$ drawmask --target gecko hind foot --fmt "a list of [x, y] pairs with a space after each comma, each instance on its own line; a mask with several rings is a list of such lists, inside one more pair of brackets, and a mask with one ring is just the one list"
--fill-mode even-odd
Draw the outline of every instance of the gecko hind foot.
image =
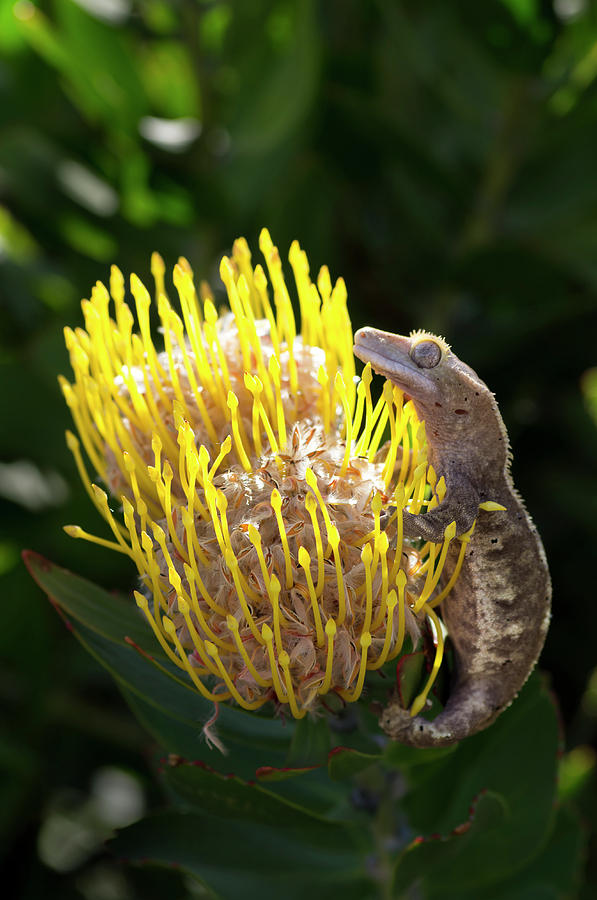
[[419, 716], [411, 717], [410, 711], [395, 703], [389, 705], [384, 711], [379, 721], [382, 728], [391, 738], [407, 745], [421, 748], [453, 744], [457, 740], [451, 731], [439, 728], [431, 721]]
[[389, 736], [403, 743], [417, 747], [433, 747], [450, 745], [482, 730], [492, 723], [509, 702], [503, 691], [496, 691], [496, 686], [493, 679], [476, 676], [474, 680], [464, 679], [456, 684], [444, 709], [432, 721], [419, 716], [413, 716], [395, 700], [388, 705], [380, 718], [380, 725]]

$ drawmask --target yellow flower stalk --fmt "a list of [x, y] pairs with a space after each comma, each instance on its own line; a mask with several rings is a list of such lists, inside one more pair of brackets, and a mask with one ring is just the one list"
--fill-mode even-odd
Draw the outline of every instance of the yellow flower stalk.
[[[111, 530], [111, 539], [96, 537], [73, 525], [67, 532], [129, 555], [138, 568], [141, 585], [135, 600], [166, 655], [209, 701], [233, 701], [248, 710], [272, 701], [300, 719], [332, 691], [349, 703], [362, 695], [366, 674], [400, 655], [407, 634], [416, 646], [427, 619], [437, 648], [425, 689], [413, 702], [412, 715], [422, 709], [443, 657], [443, 626], [434, 609], [457, 578], [458, 564], [445, 585], [441, 578], [453, 532], [448, 528], [443, 545], [417, 545], [402, 538], [402, 510], [416, 513], [441, 501], [446, 486], [427, 465], [424, 427], [400, 391], [387, 382], [377, 402], [372, 398], [370, 366], [356, 379], [344, 280], [332, 283], [326, 266], [312, 282], [307, 257], [295, 241], [289, 253], [300, 311], [299, 331], [277, 248], [265, 229], [259, 239], [265, 266], [254, 264], [245, 239], [239, 239], [219, 269], [230, 308], [218, 311], [212, 293], [203, 283], [197, 291], [189, 263], [181, 258], [172, 272], [176, 306], [168, 295], [162, 258], [152, 255], [155, 302], [137, 276], [131, 275], [128, 300], [122, 273], [113, 266], [108, 288], [98, 282], [82, 305], [86, 329], [64, 330], [75, 380], [59, 379], [80, 439], [68, 431], [67, 440], [88, 493]], [[157, 312], [163, 350], [155, 347], [151, 323]], [[89, 464], [110, 493], [90, 481]]]

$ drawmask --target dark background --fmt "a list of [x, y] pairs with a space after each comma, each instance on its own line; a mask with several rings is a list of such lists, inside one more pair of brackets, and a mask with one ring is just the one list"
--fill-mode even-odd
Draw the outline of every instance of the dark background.
[[[544, 538], [554, 580], [554, 619], [542, 661], [560, 701], [572, 774], [589, 829], [595, 801], [593, 749], [597, 728], [595, 566], [597, 555], [597, 432], [582, 387], [584, 374], [597, 360], [597, 11], [589, 0], [479, 0], [396, 2], [392, 0], [237, 0], [58, 0], [36, 3], [0, 0], [0, 572], [2, 583], [0, 698], [2, 702], [0, 842], [14, 896], [106, 900], [189, 896], [192, 888], [172, 874], [123, 872], [102, 853], [101, 839], [128, 815], [100, 808], [101, 778], [122, 778], [120, 794], [150, 806], [162, 801], [152, 782], [147, 741], [105, 672], [77, 646], [23, 568], [18, 551], [28, 546], [110, 588], [130, 588], [134, 572], [123, 557], [66, 537], [60, 526], [73, 521], [97, 533], [100, 525], [80, 485], [63, 437], [69, 422], [55, 375], [69, 372], [61, 328], [82, 323], [79, 303], [97, 279], [106, 279], [111, 262], [148, 279], [150, 251], [158, 248], [170, 267], [183, 254], [216, 287], [218, 259], [242, 233], [256, 252], [259, 229], [267, 224], [284, 257], [293, 238], [299, 239], [316, 271], [323, 262], [347, 281], [353, 326], [369, 324], [402, 333], [418, 326], [441, 333], [495, 391], [512, 440], [515, 480]], [[583, 896], [595, 896], [590, 863]]]

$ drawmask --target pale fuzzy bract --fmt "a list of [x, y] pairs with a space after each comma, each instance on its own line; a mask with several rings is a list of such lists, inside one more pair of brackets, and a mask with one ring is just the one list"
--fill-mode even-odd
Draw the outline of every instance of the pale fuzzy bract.
[[180, 259], [172, 274], [182, 317], [168, 299], [163, 261], [154, 253], [152, 265], [164, 350], [156, 350], [150, 326], [151, 297], [136, 275], [129, 282], [139, 328], [125, 299], [124, 276], [113, 266], [108, 290], [99, 282], [83, 305], [86, 329], [65, 330], [75, 382], [60, 381], [88, 459], [123, 513], [111, 511], [109, 496], [89, 479], [78, 438], [68, 431], [67, 440], [90, 496], [112, 530], [114, 540], [95, 537], [72, 525], [66, 531], [128, 554], [136, 563], [142, 585], [135, 598], [166, 657], [185, 673], [203, 696], [215, 702], [230, 700], [253, 710], [271, 700], [299, 719], [333, 692], [349, 703], [363, 692], [366, 673], [400, 656], [407, 634], [415, 647], [427, 620], [437, 648], [427, 683], [412, 705], [413, 715], [424, 706], [443, 655], [443, 626], [435, 610], [457, 578], [465, 543], [450, 577], [441, 577], [454, 530], [447, 529], [443, 544], [420, 547], [402, 538], [402, 510], [418, 513], [441, 502], [446, 486], [427, 465], [424, 427], [398, 389], [386, 382], [379, 400], [372, 401], [370, 366], [356, 379], [344, 281], [332, 282], [325, 266], [313, 284], [306, 256], [295, 241], [289, 253], [301, 313], [299, 333], [277, 249], [264, 229], [259, 240], [269, 276], [253, 262], [245, 239], [236, 240], [231, 258], [223, 258], [220, 270], [230, 308], [218, 313], [211, 292], [203, 283], [198, 297], [189, 263]]

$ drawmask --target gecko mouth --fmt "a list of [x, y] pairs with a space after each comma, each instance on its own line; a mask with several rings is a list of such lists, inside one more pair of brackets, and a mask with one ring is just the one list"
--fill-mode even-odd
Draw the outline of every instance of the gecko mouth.
[[410, 346], [410, 339], [371, 328], [362, 328], [356, 332], [353, 353], [363, 362], [370, 363], [373, 369], [379, 374], [386, 377], [403, 390], [407, 398], [429, 395], [431, 386], [429, 380], [412, 360], [409, 354]]

